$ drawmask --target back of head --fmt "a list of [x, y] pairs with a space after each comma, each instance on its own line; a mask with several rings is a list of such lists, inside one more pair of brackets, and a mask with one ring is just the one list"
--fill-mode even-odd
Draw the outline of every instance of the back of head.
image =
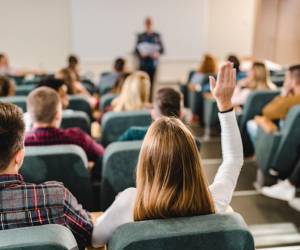
[[71, 54], [68, 58], [68, 63], [69, 67], [73, 68], [74, 67], [77, 65], [78, 65], [79, 61], [77, 57], [78, 56], [72, 55]]
[[215, 74], [217, 71], [217, 64], [215, 59], [212, 55], [208, 54], [205, 54], [203, 57], [202, 61], [198, 70], [200, 73], [207, 74]]
[[56, 115], [59, 110], [61, 106], [60, 100], [58, 95], [56, 91], [48, 87], [39, 87], [31, 92], [28, 97], [27, 100], [27, 109], [30, 115], [33, 122], [34, 123], [51, 124], [55, 119]]
[[232, 54], [233, 55], [230, 55], [227, 57], [227, 61], [231, 62], [232, 64], [233, 62], [233, 67], [235, 68], [237, 73], [240, 71], [240, 62], [237, 56], [236, 56]]
[[252, 76], [251, 83], [249, 87], [253, 89], [270, 89], [270, 85], [271, 81], [270, 82], [269, 72], [266, 67], [264, 63], [256, 61], [256, 62], [253, 63], [252, 68]]
[[114, 70], [119, 73], [123, 73], [124, 72], [125, 64], [125, 60], [122, 58], [117, 58], [114, 63]]
[[137, 193], [134, 211], [134, 219], [137, 221], [141, 220], [165, 218], [191, 216], [215, 213], [215, 210], [211, 195], [208, 189], [208, 185], [193, 135], [180, 120], [175, 118], [164, 117], [154, 122], [150, 127], [144, 140], [140, 153], [137, 168], [137, 175], [136, 179], [137, 187]]
[[6, 77], [2, 76], [0, 76], [0, 96], [2, 97], [11, 96], [15, 94], [15, 89], [14, 85], [10, 79]]
[[181, 108], [181, 97], [180, 93], [172, 88], [163, 88], [158, 90], [155, 96], [154, 101], [154, 107], [160, 114], [160, 116], [166, 116], [170, 117], [173, 116], [177, 118], [181, 117], [180, 116]]
[[74, 82], [76, 81], [76, 76], [73, 71], [68, 68], [63, 68], [65, 69], [60, 70], [58, 74], [57, 78], [63, 80], [66, 85], [68, 89], [68, 94], [75, 94]]
[[116, 106], [114, 107], [114, 111], [135, 111], [143, 109], [148, 101], [149, 101], [150, 85], [150, 79], [148, 75], [144, 72], [140, 71], [136, 71], [128, 76], [125, 81], [122, 87], [121, 93], [118, 99]]
[[58, 92], [60, 88], [63, 88], [61, 87], [65, 86], [65, 82], [61, 79], [58, 79], [51, 77], [43, 79], [42, 79], [37, 86], [37, 88], [42, 87], [48, 87]]
[[24, 144], [24, 136], [25, 124], [24, 124], [22, 111], [15, 105], [11, 104], [0, 103], [0, 172], [4, 170], [10, 163], [13, 157], [17, 152], [23, 148]]
[[289, 70], [291, 78], [295, 83], [296, 85], [300, 86], [300, 64], [296, 65], [290, 66], [288, 70]]

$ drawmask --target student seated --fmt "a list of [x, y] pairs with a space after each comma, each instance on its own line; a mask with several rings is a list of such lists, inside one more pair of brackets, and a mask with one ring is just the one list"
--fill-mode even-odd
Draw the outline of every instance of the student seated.
[[59, 224], [65, 226], [71, 230], [81, 248], [90, 245], [93, 226], [90, 216], [77, 201], [75, 197], [64, 187], [62, 183], [54, 182], [47, 182], [36, 185], [24, 182], [23, 177], [18, 173], [23, 161], [25, 152], [24, 147], [24, 131], [25, 127], [21, 110], [16, 105], [0, 103], [0, 208], [1, 214], [0, 218], [1, 230], [42, 225], [47, 224]]
[[98, 102], [97, 98], [91, 95], [88, 91], [82, 84], [81, 82], [77, 80], [77, 77], [73, 70], [72, 70], [68, 68], [65, 68], [61, 70], [56, 74], [56, 78], [61, 79], [64, 81], [67, 87], [67, 91], [69, 95], [81, 95], [86, 97], [92, 109], [95, 108]]
[[30, 131], [26, 133], [25, 142], [26, 147], [27, 146], [58, 145], [59, 144], [74, 144], [80, 146], [86, 153], [89, 161], [96, 162], [104, 153], [104, 149], [101, 145], [96, 143], [90, 136], [78, 128], [60, 129], [60, 126], [62, 118], [62, 105], [59, 97], [56, 91], [48, 87], [39, 87], [31, 92], [27, 100], [27, 109], [33, 122], [33, 127]]
[[[63, 80], [52, 78], [46, 78], [39, 83], [36, 88], [43, 87], [48, 87], [56, 91], [60, 99], [61, 104], [64, 111], [62, 112], [75, 112], [72, 110], [68, 110], [67, 108], [69, 105], [69, 98], [67, 94], [67, 87], [64, 82]], [[24, 115], [25, 127], [25, 131], [28, 132], [32, 127], [32, 122], [30, 114], [27, 111]]]
[[248, 77], [239, 81], [234, 93], [232, 100], [233, 105], [238, 107], [243, 106], [246, 102], [248, 97], [251, 93], [252, 92], [258, 90], [275, 90], [276, 86], [272, 83], [269, 76], [269, 72], [266, 67], [264, 63], [260, 62], [254, 62], [251, 69], [248, 73]]
[[15, 94], [15, 87], [13, 82], [8, 78], [4, 76], [0, 76], [0, 97], [14, 96]]
[[150, 127], [145, 138], [141, 149], [137, 166], [136, 188], [128, 188], [118, 196], [114, 202], [102, 216], [98, 218], [94, 226], [92, 237], [92, 243], [95, 248], [107, 243], [116, 229], [122, 224], [136, 221], [205, 215], [225, 212], [229, 206], [243, 162], [243, 152], [240, 134], [232, 104], [231, 99], [235, 86], [235, 71], [230, 63], [226, 63], [220, 70], [217, 82], [212, 77], [210, 81], [212, 93], [216, 100], [220, 111], [219, 115], [222, 131], [223, 162], [220, 167], [213, 183], [209, 186], [204, 172], [201, 160], [193, 135], [179, 119], [166, 117], [156, 120]]
[[241, 72], [240, 65], [240, 61], [238, 57], [236, 55], [232, 54], [230, 55], [228, 55], [227, 60], [228, 61], [234, 64], [233, 65], [233, 66], [236, 70], [236, 75], [237, 81], [239, 81], [244, 78], [246, 77], [246, 73], [242, 71]]
[[77, 81], [80, 81], [79, 65], [79, 61], [78, 57], [74, 55], [70, 55], [68, 58], [67, 63], [68, 61], [67, 69], [69, 69], [74, 74]]
[[136, 71], [128, 76], [125, 81], [122, 88], [120, 95], [112, 102], [112, 110], [117, 112], [124, 111], [137, 111], [145, 109], [149, 107], [150, 85], [150, 79], [148, 75], [144, 72], [140, 71]]
[[264, 187], [261, 189], [261, 193], [266, 196], [277, 199], [288, 201], [290, 206], [296, 210], [300, 212], [300, 198], [296, 198], [296, 185], [299, 185], [300, 181], [300, 157], [290, 176], [286, 179], [282, 181], [280, 181], [276, 184], [272, 186], [268, 187]]
[[284, 120], [290, 109], [296, 105], [300, 105], [300, 64], [298, 65], [291, 66], [288, 70], [286, 74], [283, 91], [282, 90], [282, 95], [275, 98], [263, 108], [262, 112], [262, 116], [256, 116], [254, 120], [247, 121], [247, 131], [250, 137], [253, 144], [255, 144], [258, 126], [264, 127], [267, 132], [274, 132], [274, 121]]
[[189, 89], [193, 91], [197, 90], [198, 91], [209, 91], [209, 85], [205, 85], [203, 86], [201, 85], [204, 78], [205, 77], [208, 75], [215, 75], [217, 72], [217, 62], [215, 58], [211, 55], [209, 54], [205, 54], [203, 57], [203, 58], [198, 69], [193, 75], [189, 83]]

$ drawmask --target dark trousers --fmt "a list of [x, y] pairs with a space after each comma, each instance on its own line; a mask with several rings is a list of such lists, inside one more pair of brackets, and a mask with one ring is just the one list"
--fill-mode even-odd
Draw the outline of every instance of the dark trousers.
[[149, 75], [150, 81], [150, 101], [152, 101], [154, 86], [155, 76], [156, 72], [156, 68], [154, 67], [145, 67], [141, 66], [140, 69], [140, 70], [145, 72]]
[[295, 167], [290, 177], [289, 176], [289, 181], [295, 186], [300, 186], [300, 157], [298, 161], [299, 162], [297, 162]]

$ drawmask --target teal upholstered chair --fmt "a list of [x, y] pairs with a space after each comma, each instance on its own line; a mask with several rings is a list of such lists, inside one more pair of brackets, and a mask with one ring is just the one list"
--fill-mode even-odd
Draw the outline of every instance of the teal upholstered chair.
[[99, 84], [98, 82], [99, 90], [100, 94], [103, 95], [109, 92], [113, 87], [118, 79], [119, 75], [117, 73], [111, 72], [105, 72], [101, 74]]
[[105, 111], [106, 108], [111, 105], [112, 102], [115, 97], [116, 99], [117, 95], [115, 94], [109, 93], [104, 95], [103, 95], [100, 100], [99, 108], [101, 111]]
[[21, 169], [21, 174], [23, 175], [26, 182], [35, 183], [41, 183], [47, 181], [58, 181], [63, 183], [86, 209], [93, 210], [93, 196], [91, 183], [88, 170], [87, 168], [88, 164], [87, 158], [85, 153], [79, 146], [73, 145], [55, 145], [51, 146], [34, 146], [26, 147], [25, 159]]
[[114, 200], [116, 195], [124, 190], [129, 187], [135, 187], [135, 171], [140, 150], [143, 141], [131, 141], [129, 142], [116, 142], [109, 145], [106, 150], [103, 159], [102, 172], [101, 195], [101, 210], [103, 211], [111, 205]]
[[73, 95], [69, 96], [69, 105], [68, 109], [71, 109], [77, 111], [82, 111], [88, 114], [88, 115], [92, 120], [92, 112], [91, 107], [86, 97], [78, 95]]
[[255, 150], [257, 163], [263, 174], [268, 175], [269, 173], [269, 169], [272, 168], [278, 172], [280, 178], [287, 178], [291, 173], [293, 169], [294, 165], [299, 158], [300, 134], [300, 104], [291, 109], [288, 114], [285, 121], [283, 126], [280, 131], [272, 134], [265, 133], [261, 128], [259, 128], [256, 142], [255, 146]]
[[193, 75], [196, 71], [195, 70], [191, 70], [188, 74], [188, 76], [186, 82], [180, 85], [180, 90], [184, 97], [184, 107], [188, 107], [188, 84], [190, 81]]
[[89, 117], [85, 112], [81, 111], [73, 111], [67, 110], [62, 112], [62, 119], [61, 128], [70, 128], [77, 127], [89, 134], [91, 134], [91, 122]]
[[5, 230], [0, 231], [0, 250], [76, 250], [78, 249], [76, 241], [73, 235], [69, 229], [63, 226], [59, 225], [51, 224], [53, 225], [48, 225], [29, 227], [13, 229]]
[[245, 156], [249, 156], [253, 154], [254, 153], [254, 149], [246, 129], [246, 125], [248, 121], [252, 119], [257, 115], [261, 115], [262, 111], [262, 110], [265, 106], [267, 104], [275, 97], [281, 93], [278, 91], [253, 91], [249, 96], [244, 106], [243, 111], [238, 120], [239, 120], [239, 125], [243, 142], [244, 154]]
[[210, 130], [212, 127], [216, 127], [219, 123], [218, 112], [218, 108], [215, 100], [210, 98], [204, 98], [204, 119], [205, 129], [205, 133], [208, 137], [210, 134]]
[[18, 96], [26, 96], [34, 89], [36, 85], [30, 84], [31, 85], [26, 85], [16, 86], [16, 89], [15, 89], [17, 97]]
[[102, 121], [102, 144], [106, 146], [110, 143], [116, 141], [120, 135], [122, 135], [129, 127], [134, 126], [148, 126], [150, 125], [152, 121], [150, 113], [146, 111], [130, 111], [128, 112], [109, 112], [104, 115]]
[[108, 245], [108, 250], [151, 250], [155, 249], [172, 250], [255, 250], [253, 238], [248, 229], [246, 224], [241, 216], [236, 213], [229, 213], [227, 214], [217, 214], [202, 216], [157, 220], [150, 220], [125, 224], [119, 227], [113, 235]]
[[7, 103], [11, 103], [16, 105], [22, 109], [24, 113], [27, 109], [26, 104], [26, 98], [28, 97], [24, 96], [10, 96], [8, 97], [0, 97], [0, 102]]

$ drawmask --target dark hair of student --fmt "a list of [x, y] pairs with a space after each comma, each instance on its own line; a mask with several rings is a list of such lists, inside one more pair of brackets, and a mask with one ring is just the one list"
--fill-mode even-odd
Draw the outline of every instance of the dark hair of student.
[[20, 108], [12, 104], [4, 103], [0, 103], [0, 171], [5, 169], [10, 163], [13, 157], [18, 151], [24, 147], [24, 137], [25, 125], [23, 119], [23, 114]]
[[117, 58], [114, 63], [114, 68], [116, 72], [120, 72], [120, 73], [124, 72], [125, 60], [122, 58]]
[[235, 68], [237, 73], [240, 72], [240, 62], [237, 56], [232, 54], [227, 57], [227, 61], [231, 62], [233, 63], [233, 67]]

